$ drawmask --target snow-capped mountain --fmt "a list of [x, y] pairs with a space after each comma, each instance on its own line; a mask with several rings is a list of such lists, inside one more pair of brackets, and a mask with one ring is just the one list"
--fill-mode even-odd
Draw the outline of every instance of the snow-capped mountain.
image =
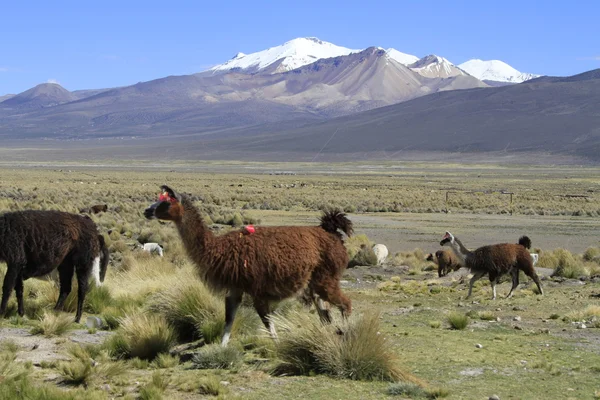
[[419, 60], [419, 57], [401, 52], [393, 48], [390, 48], [386, 50], [387, 55], [392, 59], [402, 64], [408, 66], [406, 65], [412, 64]]
[[267, 72], [276, 73], [292, 70], [314, 62], [320, 59], [331, 58], [349, 54], [360, 51], [338, 46], [328, 42], [323, 41], [313, 37], [297, 38], [289, 41], [279, 46], [274, 47], [261, 51], [249, 54], [239, 53], [234, 57], [223, 64], [213, 67], [208, 71], [219, 72], [225, 72], [233, 70], [241, 70], [244, 72], [254, 72], [268, 69]]
[[509, 65], [499, 60], [490, 60], [486, 61], [478, 59], [472, 59], [459, 65], [459, 67], [471, 75], [481, 80], [486, 80], [500, 82], [519, 83], [541, 76], [536, 74], [526, 73], [522, 73]]
[[465, 72], [446, 59], [436, 55], [428, 55], [409, 65], [407, 67], [423, 76], [430, 78], [444, 78], [456, 76], [467, 75]]

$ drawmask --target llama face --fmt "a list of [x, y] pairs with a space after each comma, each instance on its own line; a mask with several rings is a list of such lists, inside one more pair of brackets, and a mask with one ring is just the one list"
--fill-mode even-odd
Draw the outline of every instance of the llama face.
[[183, 213], [183, 209], [180, 203], [180, 198], [178, 194], [166, 185], [162, 185], [161, 188], [161, 193], [159, 196], [159, 201], [153, 204], [144, 211], [144, 214], [147, 219], [157, 218], [163, 220], [168, 220], [175, 221], [181, 218]]
[[454, 237], [451, 233], [447, 231], [444, 236], [440, 242], [440, 245], [443, 246], [448, 243], [453, 243], [454, 241]]

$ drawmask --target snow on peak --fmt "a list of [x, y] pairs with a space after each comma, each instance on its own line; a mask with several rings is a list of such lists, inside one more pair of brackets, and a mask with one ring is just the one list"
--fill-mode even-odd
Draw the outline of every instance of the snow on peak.
[[514, 83], [519, 83], [541, 76], [536, 74], [522, 73], [509, 65], [499, 60], [490, 60], [486, 61], [478, 59], [472, 59], [460, 64], [459, 67], [471, 75], [481, 80], [487, 80]]
[[445, 78], [453, 76], [466, 75], [466, 73], [445, 58], [433, 54], [424, 57], [409, 65], [409, 68], [423, 76], [431, 78], [439, 78], [437, 77]]
[[359, 51], [337, 46], [314, 37], [308, 37], [306, 38], [297, 38], [289, 41], [279, 46], [274, 47], [261, 51], [249, 54], [238, 53], [234, 58], [224, 63], [211, 68], [210, 71], [218, 72], [239, 69], [253, 72], [261, 70], [275, 63], [281, 61], [274, 72], [282, 72], [292, 70], [314, 62], [320, 59], [336, 57]]
[[390, 48], [386, 50], [387, 55], [392, 59], [406, 66], [410, 64], [412, 64], [419, 60], [420, 59], [416, 56], [404, 53], [401, 52], [393, 48]]

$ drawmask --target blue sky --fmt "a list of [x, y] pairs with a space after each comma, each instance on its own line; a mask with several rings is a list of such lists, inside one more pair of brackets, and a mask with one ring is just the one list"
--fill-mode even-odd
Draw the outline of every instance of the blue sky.
[[69, 90], [123, 86], [166, 76], [195, 73], [227, 60], [239, 51], [250, 53], [278, 45], [297, 37], [313, 36], [348, 48], [365, 48], [369, 46], [393, 47], [400, 51], [420, 56], [435, 53], [457, 64], [472, 58], [503, 60], [520, 71], [552, 75], [570, 75], [600, 67], [600, 1], [543, 2], [525, 1], [375, 1], [330, 0], [274, 1], [112, 1], [99, 2], [73, 1], [41, 1], [3, 2], [0, 12], [0, 94], [17, 93], [49, 80], [57, 81]]

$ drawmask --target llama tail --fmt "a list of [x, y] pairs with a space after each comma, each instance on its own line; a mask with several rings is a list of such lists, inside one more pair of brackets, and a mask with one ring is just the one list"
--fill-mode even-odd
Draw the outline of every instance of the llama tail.
[[105, 241], [104, 236], [100, 234], [98, 238], [100, 246], [100, 281], [103, 282], [106, 274], [109, 261], [109, 251], [106, 245]]
[[320, 224], [321, 228], [330, 233], [338, 234], [339, 236], [338, 230], [343, 231], [347, 236], [351, 236], [353, 232], [353, 224], [341, 210], [337, 209], [325, 212], [324, 212], [320, 219], [321, 223]]
[[527, 236], [523, 236], [519, 238], [518, 244], [524, 246], [526, 249], [530, 249], [532, 243], [529, 237]]

